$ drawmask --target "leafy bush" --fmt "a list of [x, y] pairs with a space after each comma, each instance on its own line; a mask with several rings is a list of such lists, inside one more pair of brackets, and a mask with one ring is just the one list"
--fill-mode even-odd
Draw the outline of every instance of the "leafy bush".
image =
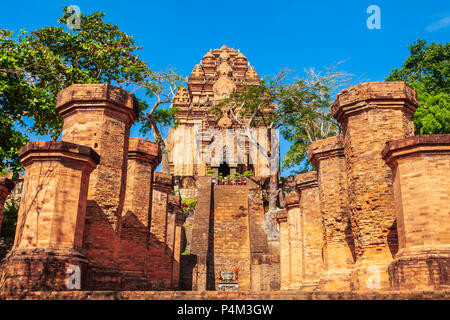
[[19, 209], [19, 204], [14, 200], [12, 199], [6, 203], [3, 213], [4, 213], [1, 231], [1, 236], [6, 238], [10, 240], [14, 240], [15, 233], [16, 229], [18, 213]]

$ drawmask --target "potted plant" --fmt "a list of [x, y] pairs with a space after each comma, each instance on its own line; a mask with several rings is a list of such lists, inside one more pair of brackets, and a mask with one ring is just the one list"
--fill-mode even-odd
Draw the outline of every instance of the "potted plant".
[[239, 185], [241, 184], [241, 174], [238, 172], [236, 172], [232, 175], [234, 176], [233, 179], [234, 184]]

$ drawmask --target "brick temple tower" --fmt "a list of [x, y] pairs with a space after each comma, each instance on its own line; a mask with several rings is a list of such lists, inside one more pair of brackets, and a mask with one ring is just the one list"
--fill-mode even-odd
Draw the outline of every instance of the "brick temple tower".
[[[251, 129], [251, 141], [245, 129], [249, 119], [239, 116], [238, 106], [223, 103], [231, 94], [259, 84], [260, 78], [245, 56], [239, 50], [231, 49], [224, 45], [219, 49], [212, 49], [204, 55], [201, 63], [196, 65], [189, 77], [187, 87], [179, 88], [173, 104], [179, 109], [176, 115], [178, 125], [170, 129], [166, 144], [168, 152], [169, 168], [175, 179], [175, 185], [183, 199], [189, 198], [197, 200], [194, 216], [188, 218], [185, 226], [188, 245], [186, 250], [190, 255], [183, 255], [181, 263], [181, 283], [189, 283], [185, 289], [202, 290], [217, 290], [219, 285], [218, 274], [239, 267], [239, 290], [274, 290], [279, 288], [279, 241], [268, 239], [265, 228], [265, 217], [261, 184], [270, 175], [268, 155], [260, 150], [269, 150], [271, 138], [267, 127], [259, 126]], [[244, 185], [214, 185], [213, 180], [220, 175], [225, 177], [251, 170], [253, 177]]]
[[[259, 84], [260, 79], [255, 70], [239, 50], [231, 49], [224, 45], [219, 49], [214, 49], [205, 54], [200, 64], [196, 64], [188, 80], [188, 85], [179, 89], [174, 100], [174, 106], [179, 108], [176, 118], [179, 125], [175, 128], [170, 129], [167, 141], [170, 173], [179, 178], [206, 176], [208, 170], [214, 170], [216, 174], [220, 172], [225, 176], [237, 172], [252, 171], [255, 176], [268, 176], [267, 160], [252, 149], [243, 131], [236, 133], [237, 130], [242, 129], [246, 119], [239, 121], [233, 117], [235, 110], [230, 106], [221, 106], [220, 111], [215, 113], [210, 112], [211, 108], [218, 105], [222, 99], [229, 97], [234, 92], [242, 90], [246, 87]], [[255, 138], [262, 146], [267, 146], [267, 130], [261, 127], [254, 130]], [[190, 178], [183, 183], [189, 185]]]

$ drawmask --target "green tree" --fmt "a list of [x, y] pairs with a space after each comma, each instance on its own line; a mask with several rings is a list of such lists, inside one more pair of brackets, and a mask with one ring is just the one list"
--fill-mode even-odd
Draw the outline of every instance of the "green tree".
[[[8, 167], [18, 171], [21, 166], [18, 156], [19, 149], [28, 141], [26, 133], [37, 135], [50, 135], [54, 140], [59, 137], [63, 121], [55, 109], [57, 92], [75, 83], [110, 83], [133, 91], [144, 89], [145, 96], [151, 98], [166, 91], [166, 87], [174, 88], [174, 83], [183, 80], [171, 69], [161, 72], [155, 72], [149, 69], [135, 52], [143, 48], [136, 45], [132, 37], [120, 30], [118, 26], [103, 21], [104, 14], [99, 12], [88, 15], [81, 14], [80, 30], [68, 31], [65, 26], [70, 14], [63, 8], [64, 14], [58, 21], [63, 27], [46, 27], [30, 33], [22, 30], [16, 38], [10, 30], [0, 30], [0, 105], [2, 109], [0, 116], [0, 168]], [[171, 101], [156, 99], [161, 101], [155, 104], [150, 112], [146, 112], [149, 103], [140, 99], [141, 110], [140, 119], [153, 125], [160, 123], [167, 124], [172, 120], [173, 110], [167, 109], [162, 110], [161, 106]]]
[[425, 40], [419, 39], [409, 46], [410, 55], [403, 64], [401, 69], [394, 69], [386, 79], [388, 81], [404, 81], [417, 91], [419, 106], [414, 116], [415, 134], [427, 134], [450, 133], [450, 43], [432, 43], [428, 46]]

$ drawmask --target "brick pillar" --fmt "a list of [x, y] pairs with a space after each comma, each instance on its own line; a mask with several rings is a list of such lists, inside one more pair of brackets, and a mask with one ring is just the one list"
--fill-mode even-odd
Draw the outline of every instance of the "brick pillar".
[[178, 210], [181, 210], [181, 199], [180, 195], [169, 194], [168, 203], [167, 217], [166, 234], [166, 255], [168, 259], [168, 267], [170, 270], [170, 287], [172, 288], [173, 273], [174, 263], [174, 255], [176, 223], [176, 215]]
[[383, 151], [383, 156], [387, 164], [392, 168], [395, 204], [398, 228], [399, 250], [389, 268], [390, 284], [396, 289], [433, 290], [450, 288], [450, 182], [448, 178], [450, 170], [450, 134], [440, 134], [438, 135], [429, 135], [415, 136], [388, 143]]
[[303, 259], [303, 274], [302, 289], [307, 290], [314, 289], [318, 284], [324, 270], [323, 261], [323, 228], [320, 209], [320, 202], [316, 171], [313, 171], [297, 175], [295, 179], [296, 188], [300, 196], [300, 204], [301, 222], [302, 226], [301, 231]]
[[120, 231], [122, 211], [124, 203], [127, 171], [127, 158], [130, 127], [137, 118], [138, 110], [138, 104], [134, 95], [119, 88], [106, 84], [74, 84], [58, 93], [57, 108], [64, 120], [62, 141], [76, 142], [91, 147], [101, 155], [101, 162], [91, 176], [88, 194], [85, 237], [83, 246], [92, 267], [90, 273], [91, 277], [89, 289], [120, 289], [121, 276], [119, 270]]
[[152, 202], [152, 194], [153, 174], [154, 170], [161, 160], [161, 156], [158, 144], [143, 139], [135, 138], [131, 138], [129, 143], [128, 156], [127, 182], [125, 200], [122, 219], [120, 261], [120, 269], [125, 277], [122, 285], [122, 289], [129, 290], [133, 289], [146, 288], [146, 282], [147, 253], [150, 236], [150, 225]]
[[3, 216], [3, 210], [5, 203], [5, 201], [8, 196], [14, 188], [15, 184], [12, 180], [4, 177], [0, 177], [0, 233], [1, 235], [1, 231]]
[[288, 213], [287, 216], [287, 226], [289, 229], [289, 245], [290, 267], [290, 280], [289, 289], [299, 289], [301, 286], [303, 275], [303, 263], [302, 246], [303, 240], [301, 236], [302, 234], [302, 225], [300, 209], [300, 203], [299, 194], [294, 191], [286, 196], [284, 200], [285, 202], [285, 207]]
[[333, 115], [341, 125], [343, 131], [348, 185], [348, 194], [349, 208], [355, 247], [356, 268], [353, 277], [355, 289], [380, 289], [389, 287], [387, 268], [398, 248], [394, 202], [392, 186], [392, 174], [390, 169], [382, 159], [381, 152], [387, 142], [413, 135], [413, 114], [417, 106], [416, 92], [403, 82], [373, 82], [359, 85], [349, 88], [340, 92], [332, 106]]
[[291, 278], [291, 272], [290, 249], [289, 233], [288, 218], [288, 214], [286, 210], [279, 210], [277, 213], [276, 220], [279, 226], [280, 252], [280, 274], [281, 290], [285, 290], [289, 289]]
[[348, 211], [346, 167], [342, 135], [312, 142], [309, 148], [308, 156], [310, 161], [316, 169], [318, 173], [318, 183], [320, 199], [320, 204], [324, 233], [324, 248], [323, 255], [325, 272], [320, 282], [320, 290], [335, 291], [350, 290], [350, 269], [354, 264], [353, 254], [354, 250], [354, 245], [350, 219]]
[[90, 174], [99, 162], [99, 156], [94, 150], [88, 147], [61, 141], [55, 142], [30, 142], [22, 148], [19, 155], [24, 166], [26, 172], [18, 218], [15, 242], [12, 250], [5, 259], [4, 266], [0, 282], [1, 290], [18, 292], [29, 290], [67, 290], [66, 283], [68, 266], [74, 265], [80, 268], [81, 288], [85, 289], [86, 281], [85, 277], [87, 260], [81, 252], [83, 239], [86, 204]]
[[181, 209], [180, 202], [179, 200], [173, 207], [175, 218], [174, 242], [173, 248], [172, 271], [172, 289], [179, 289], [180, 273], [181, 248], [182, 240], [182, 233], [183, 225], [185, 221], [185, 217]]
[[167, 232], [168, 202], [169, 196], [173, 188], [173, 175], [156, 172], [154, 174], [153, 190], [152, 211], [150, 233], [148, 266], [147, 271], [148, 272], [147, 276], [152, 286], [152, 289], [165, 289], [170, 287], [172, 269], [171, 271], [170, 258], [167, 254], [168, 250], [167, 245]]

